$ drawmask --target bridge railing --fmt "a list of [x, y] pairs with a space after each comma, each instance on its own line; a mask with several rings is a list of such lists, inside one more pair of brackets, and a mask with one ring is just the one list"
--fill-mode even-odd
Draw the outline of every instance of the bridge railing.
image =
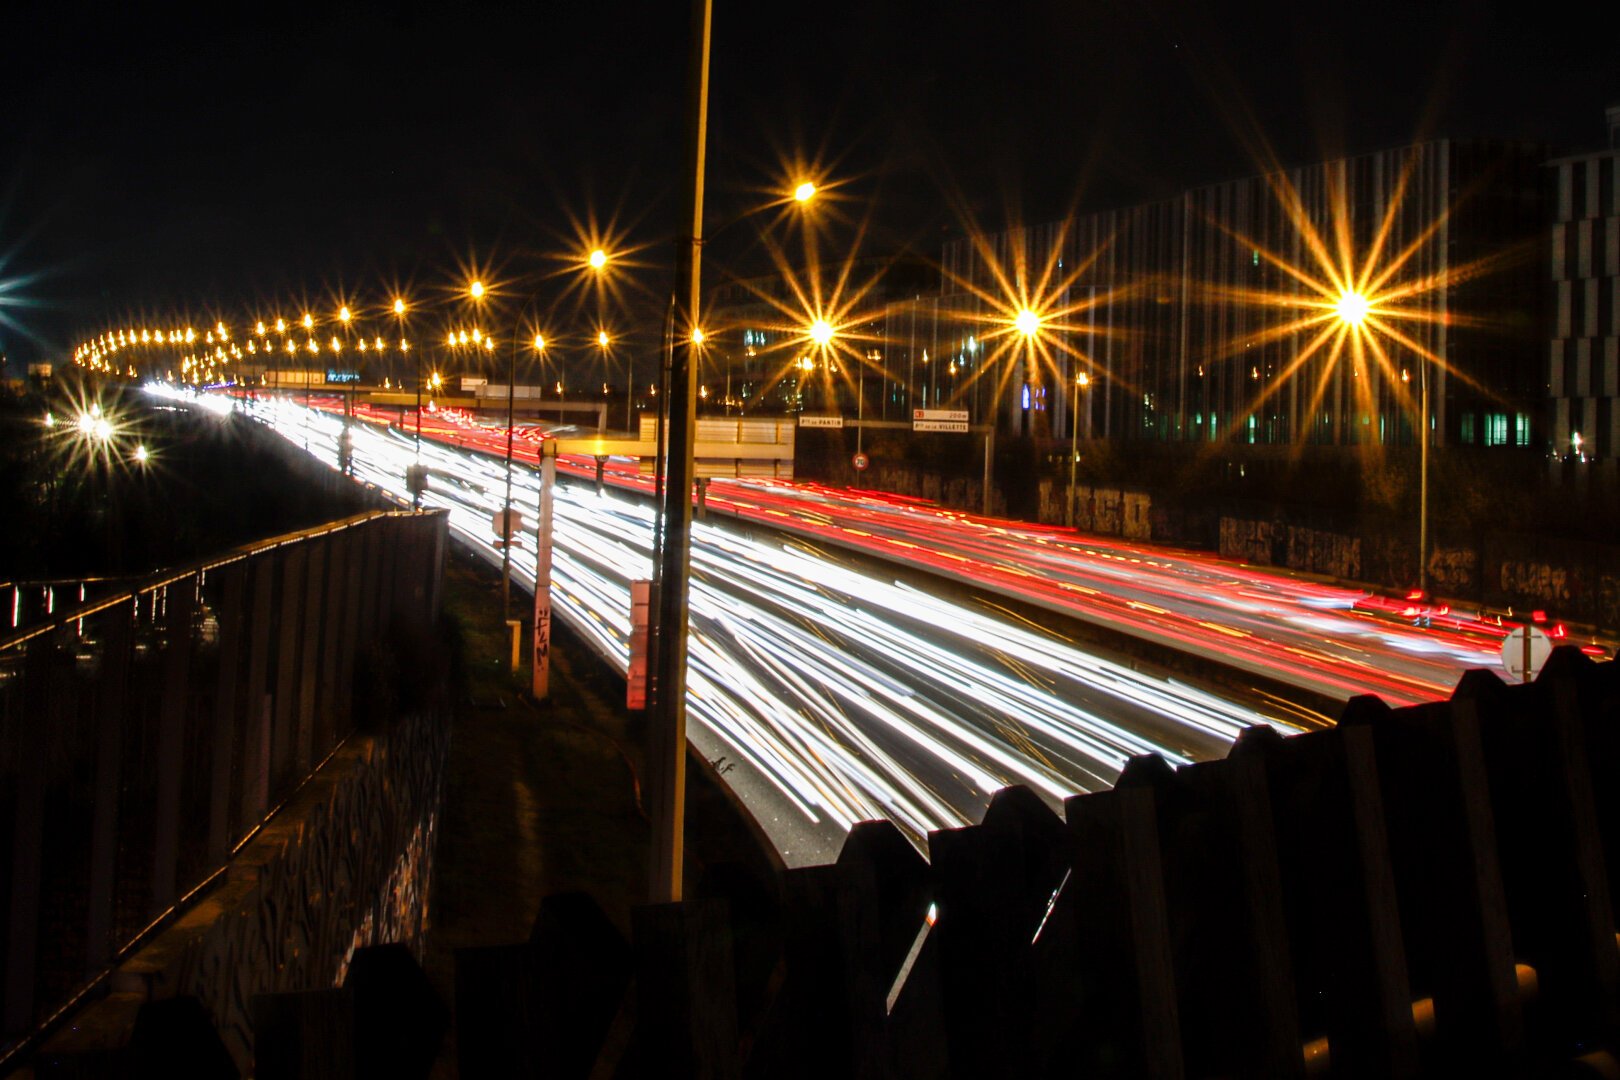
[[267, 541], [155, 576], [0, 638], [0, 993], [0, 1051], [81, 997], [118, 960], [213, 880], [230, 857], [368, 715], [373, 700], [396, 694], [393, 647], [421, 639], [438, 614], [447, 529], [444, 513], [369, 513]]
[[1620, 1066], [1620, 666], [1561, 648], [1531, 684], [1507, 685], [1485, 670], [1465, 674], [1450, 700], [1392, 710], [1374, 697], [1352, 698], [1336, 727], [1285, 738], [1268, 726], [1247, 729], [1226, 758], [1173, 768], [1157, 755], [1131, 758], [1114, 789], [1067, 798], [1060, 813], [1026, 787], [995, 793], [980, 824], [930, 833], [926, 858], [887, 820], [856, 825], [834, 865], [790, 868], [768, 884], [739, 866], [708, 865], [684, 902], [634, 908], [629, 943], [588, 897], [560, 893], [543, 901], [529, 941], [457, 951], [457, 1046], [464, 1075], [493, 1075], [520, 1050], [560, 1075], [775, 1077], [1113, 1077], [1614, 1076]]

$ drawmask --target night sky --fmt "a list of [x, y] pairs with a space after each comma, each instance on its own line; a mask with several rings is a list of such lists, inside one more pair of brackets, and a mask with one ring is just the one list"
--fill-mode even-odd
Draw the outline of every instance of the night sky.
[[[647, 248], [643, 276], [660, 281], [676, 219], [688, 9], [682, 3], [609, 0], [592, 4], [151, 7], [13, 3], [0, 20], [0, 347], [12, 367], [70, 346], [78, 334], [131, 312], [234, 312], [289, 297], [319, 304], [340, 293], [377, 305], [397, 282], [421, 294], [448, 287], [458, 264], [521, 275], [574, 245], [572, 221], [611, 223]], [[1259, 170], [1255, 135], [1285, 164], [1396, 145], [1429, 135], [1530, 137], [1567, 150], [1601, 146], [1604, 105], [1620, 102], [1613, 22], [1586, 25], [1562, 5], [1093, 3], [1014, 0], [993, 4], [831, 2], [802, 6], [716, 0], [712, 82], [709, 216], [720, 221], [758, 203], [794, 158], [818, 163], [837, 188], [847, 238], [866, 220], [865, 247], [878, 253], [909, 244], [928, 254], [969, 216], [985, 227], [1137, 202]]]

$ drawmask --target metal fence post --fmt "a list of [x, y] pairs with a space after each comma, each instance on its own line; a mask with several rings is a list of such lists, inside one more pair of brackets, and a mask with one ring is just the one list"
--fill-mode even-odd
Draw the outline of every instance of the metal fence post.
[[93, 974], [110, 958], [114, 900], [125, 705], [128, 694], [133, 611], [133, 600], [127, 599], [103, 614], [102, 662], [97, 707], [96, 769], [91, 841], [87, 921], [86, 971]]
[[210, 860], [219, 861], [227, 857], [230, 847], [229, 824], [229, 798], [231, 785], [234, 733], [241, 696], [239, 692], [239, 677], [247, 587], [247, 561], [242, 559], [217, 572], [222, 579], [221, 598], [216, 610], [220, 631], [211, 753], [210, 808], [207, 850]]
[[294, 720], [293, 759], [293, 774], [295, 783], [308, 774], [312, 764], [312, 746], [319, 676], [321, 666], [319, 648], [322, 636], [323, 592], [325, 585], [330, 541], [327, 537], [304, 541], [299, 547], [308, 549], [301, 612], [300, 648], [298, 694]]
[[281, 586], [277, 622], [276, 676], [271, 736], [270, 787], [272, 792], [280, 792], [292, 761], [292, 731], [298, 698], [298, 674], [301, 655], [299, 636], [299, 608], [303, 598], [304, 569], [308, 556], [300, 545], [278, 551], [276, 556], [281, 565]]
[[254, 559], [247, 683], [244, 695], [244, 729], [241, 830], [246, 831], [262, 819], [268, 804], [272, 713], [269, 680], [269, 654], [272, 646], [275, 578], [280, 560], [273, 554], [264, 554]]
[[[37, 722], [21, 725], [19, 759], [36, 765], [18, 770], [10, 856], [10, 898], [5, 966], [4, 1011], [0, 1018], [0, 1032], [8, 1034], [24, 1031], [32, 1021], [35, 1000], [39, 919], [44, 849], [44, 816], [47, 774], [42, 766], [48, 726]], [[50, 661], [55, 648], [50, 635], [30, 641], [24, 661], [23, 699], [28, 716], [45, 717], [49, 693]]]
[[179, 842], [181, 787], [183, 778], [184, 732], [191, 694], [190, 665], [192, 646], [192, 622], [199, 579], [195, 574], [166, 587], [161, 701], [157, 753], [158, 782], [154, 832], [154, 848], [151, 910], [156, 914], [166, 910], [175, 900]]

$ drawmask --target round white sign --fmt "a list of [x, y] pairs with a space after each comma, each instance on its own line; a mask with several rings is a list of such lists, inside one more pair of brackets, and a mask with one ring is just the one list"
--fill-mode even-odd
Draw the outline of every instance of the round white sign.
[[1504, 666], [1514, 679], [1521, 682], [1527, 682], [1533, 679], [1547, 660], [1553, 647], [1550, 637], [1537, 626], [1521, 626], [1514, 629], [1504, 640], [1501, 651]]

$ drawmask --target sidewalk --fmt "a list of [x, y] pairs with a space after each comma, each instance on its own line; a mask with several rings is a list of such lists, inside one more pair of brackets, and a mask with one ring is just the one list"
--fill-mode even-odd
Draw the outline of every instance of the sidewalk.
[[[515, 679], [506, 671], [511, 646], [501, 619], [498, 575], [452, 553], [446, 568], [445, 612], [460, 638], [455, 715], [433, 880], [427, 970], [444, 1001], [453, 1008], [455, 948], [526, 941], [542, 898], [557, 891], [588, 891], [629, 941], [631, 907], [645, 902], [649, 825], [638, 803], [642, 753], [640, 732], [623, 707], [624, 681], [562, 628], [554, 629], [550, 701], [537, 708], [517, 691], [528, 688], [527, 668]], [[694, 765], [688, 764], [687, 879], [689, 890], [708, 864], [739, 861], [768, 878], [773, 869], [736, 810]], [[435, 1068], [434, 1077], [456, 1077], [453, 1032]], [[528, 596], [515, 592], [513, 610], [527, 610]]]

